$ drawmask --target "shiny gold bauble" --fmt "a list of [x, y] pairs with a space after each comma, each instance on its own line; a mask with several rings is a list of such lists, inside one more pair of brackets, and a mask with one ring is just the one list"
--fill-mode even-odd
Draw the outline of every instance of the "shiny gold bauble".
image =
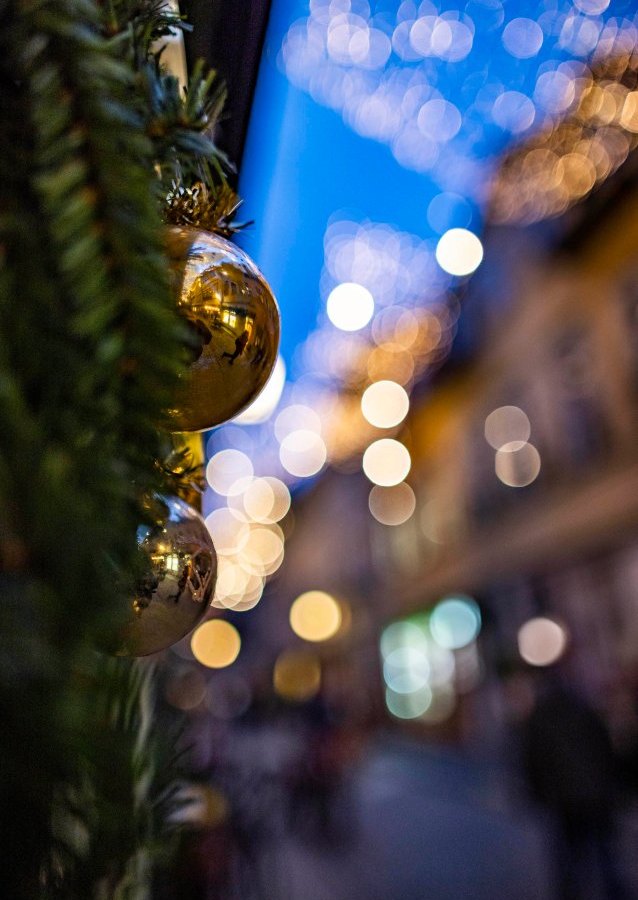
[[138, 530], [138, 543], [148, 560], [147, 570], [139, 580], [128, 611], [128, 619], [118, 634], [116, 655], [131, 656], [145, 656], [166, 649], [191, 632], [207, 613], [214, 592], [217, 570], [217, 558], [213, 543], [203, 519], [195, 509], [176, 497], [158, 499], [157, 505], [161, 512], [161, 517], [156, 526], [141, 526]]
[[166, 241], [179, 311], [191, 326], [195, 345], [194, 358], [184, 376], [174, 404], [168, 411], [170, 427], [176, 431], [189, 432], [204, 431], [237, 415], [253, 401], [264, 387], [276, 362], [279, 339], [279, 311], [271, 290], [256, 266], [242, 250], [218, 235], [187, 226], [170, 226]]

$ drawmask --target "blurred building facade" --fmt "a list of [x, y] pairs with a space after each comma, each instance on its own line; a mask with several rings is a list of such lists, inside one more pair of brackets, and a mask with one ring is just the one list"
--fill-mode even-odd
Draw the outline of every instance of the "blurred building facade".
[[[602, 44], [596, 69], [576, 63], [557, 73], [574, 91], [572, 110], [505, 155], [496, 171], [483, 241], [485, 258], [473, 278], [456, 281], [435, 269], [432, 247], [390, 227], [340, 218], [325, 227], [323, 280], [367, 283], [388, 258], [394, 267], [382, 308], [368, 330], [341, 333], [328, 321], [295, 352], [320, 380], [322, 393], [305, 393], [308, 377], [286, 391], [272, 429], [280, 446], [270, 446], [256, 427], [248, 437], [236, 425], [212, 437], [211, 470], [228, 448], [253, 460], [244, 484], [261, 484], [260, 464], [287, 481], [285, 512], [257, 516], [249, 527], [279, 534], [278, 552], [268, 566], [248, 560], [261, 579], [245, 604], [240, 590], [218, 592], [216, 606], [241, 636], [241, 655], [208, 671], [197, 668], [186, 641], [167, 683], [167, 701], [190, 712], [197, 764], [230, 801], [220, 817], [226, 828], [255, 829], [260, 841], [265, 820], [284, 830], [281, 807], [299, 802], [299, 791], [325, 799], [317, 772], [354, 761], [368, 733], [406, 733], [476, 750], [500, 762], [513, 728], [531, 713], [538, 674], [559, 663], [567, 683], [601, 713], [628, 768], [638, 769], [638, 264], [638, 94], [633, 49], [609, 62]], [[230, 550], [250, 506], [238, 491], [217, 489], [218, 472], [208, 483], [217, 495], [208, 526], [233, 524], [233, 534], [213, 533], [224, 567], [235, 563]], [[369, 385], [390, 380], [410, 391], [410, 413], [380, 426], [362, 413], [362, 396]], [[365, 475], [364, 449], [388, 437], [409, 450], [409, 473], [385, 484]], [[320, 439], [323, 455], [308, 469], [282, 466], [282, 447], [291, 434]], [[309, 630], [294, 620], [293, 609], [310, 592], [325, 596]], [[360, 268], [330, 271], [330, 255], [338, 252]], [[395, 296], [406, 270], [413, 265], [409, 297]], [[498, 805], [503, 787], [491, 782], [489, 802]], [[333, 602], [340, 612], [330, 627], [324, 627]], [[385, 242], [399, 254], [383, 256]], [[235, 553], [240, 563], [248, 540]], [[277, 256], [286, 257], [277, 235]]]
[[368, 684], [371, 673], [382, 696], [381, 662], [370, 649], [386, 623], [431, 608], [444, 597], [460, 595], [477, 598], [483, 612], [482, 667], [493, 675], [520, 658], [519, 629], [531, 618], [548, 617], [564, 626], [573, 677], [613, 719], [618, 703], [631, 703], [638, 666], [638, 294], [635, 287], [638, 225], [634, 158], [590, 196], [548, 225], [494, 225], [485, 233], [485, 266], [461, 298], [461, 332], [465, 315], [473, 319], [472, 332], [481, 335], [465, 358], [445, 366], [406, 421], [398, 438], [409, 448], [413, 466], [408, 480], [414, 494], [414, 509], [402, 522], [401, 497], [388, 498], [390, 524], [382, 524], [366, 510], [369, 486], [361, 475], [330, 475], [296, 507], [296, 523], [278, 593], [290, 597], [308, 581], [339, 593], [353, 608], [350, 635], [341, 639], [345, 656], [365, 645], [368, 663], [359, 678]]

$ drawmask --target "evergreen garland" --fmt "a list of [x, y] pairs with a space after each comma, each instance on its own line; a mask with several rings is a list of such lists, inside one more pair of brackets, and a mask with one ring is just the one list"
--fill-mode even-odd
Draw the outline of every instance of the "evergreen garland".
[[0, 715], [0, 837], [4, 861], [3, 894], [15, 900], [37, 896], [146, 898], [153, 851], [162, 843], [163, 805], [170, 800], [170, 782], [151, 723], [152, 669], [135, 661], [110, 659], [94, 649], [128, 600], [126, 579], [138, 566], [136, 528], [147, 514], [144, 498], [171, 485], [163, 459], [166, 439], [158, 428], [184, 362], [187, 337], [170, 294], [162, 245], [163, 201], [202, 190], [218, 212], [220, 230], [228, 234], [237, 203], [224, 182], [224, 161], [208, 134], [224, 98], [198, 66], [184, 97], [174, 77], [163, 73], [155, 42], [181, 22], [156, 0], [0, 0]]

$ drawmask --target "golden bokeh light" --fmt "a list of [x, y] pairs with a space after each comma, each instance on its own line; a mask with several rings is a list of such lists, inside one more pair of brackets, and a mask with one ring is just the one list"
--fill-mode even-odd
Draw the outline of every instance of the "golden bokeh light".
[[263, 594], [265, 583], [263, 579], [261, 579], [259, 584], [253, 589], [246, 592], [235, 606], [233, 606], [233, 612], [245, 612], [254, 608], [259, 602]]
[[213, 604], [216, 608], [236, 609], [242, 604], [255, 598], [259, 599], [263, 591], [264, 583], [263, 574], [248, 570], [243, 564], [243, 561], [241, 557], [222, 557], [221, 576], [217, 582]]
[[269, 521], [272, 508], [273, 508], [275, 500], [274, 492], [272, 488], [264, 478], [255, 478], [242, 495], [242, 505], [247, 517], [251, 520], [257, 522], [262, 522]]
[[234, 594], [216, 599], [214, 604], [217, 608], [224, 609], [228, 609], [234, 612], [244, 612], [254, 608], [260, 601], [264, 592], [265, 582], [263, 578], [252, 575], [250, 581], [243, 592], [239, 594]]
[[375, 484], [386, 487], [396, 485], [405, 479], [410, 470], [411, 464], [410, 454], [406, 447], [397, 440], [386, 438], [375, 441], [369, 445], [363, 456], [363, 470], [367, 477]]
[[238, 657], [241, 647], [241, 639], [237, 630], [232, 624], [220, 619], [216, 619], [205, 622], [196, 629], [191, 639], [191, 650], [196, 660], [201, 664], [209, 668], [224, 668], [231, 665]]
[[218, 575], [215, 590], [215, 599], [218, 600], [222, 597], [228, 597], [237, 594], [241, 594], [245, 587], [248, 576], [240, 566], [230, 558], [222, 556], [218, 562]]
[[279, 569], [283, 562], [285, 554], [283, 546], [281, 552], [274, 558], [267, 562], [262, 559], [258, 563], [253, 559], [245, 559], [241, 553], [238, 558], [241, 564], [247, 568], [251, 573], [258, 574], [263, 578], [272, 575]]
[[183, 827], [185, 824], [188, 828], [209, 829], [218, 826], [225, 820], [229, 812], [229, 805], [225, 795], [218, 790], [208, 785], [191, 782], [181, 782], [175, 793], [173, 807], [168, 817], [167, 822], [174, 827], [178, 825]]
[[537, 450], [532, 444], [522, 441], [513, 441], [502, 446], [495, 454], [495, 472], [499, 480], [504, 484], [511, 487], [524, 487], [530, 484], [538, 477], [541, 467], [540, 455]]
[[554, 106], [553, 112], [563, 115], [557, 122], [550, 117], [538, 132], [507, 154], [494, 180], [490, 206], [490, 218], [496, 222], [530, 223], [561, 214], [622, 165], [638, 141], [638, 59], [635, 54], [620, 53], [597, 57], [591, 69], [584, 65], [575, 70], [568, 61], [538, 77], [534, 98], [544, 106], [549, 99]]
[[268, 527], [264, 526], [252, 527], [240, 555], [242, 563], [249, 572], [261, 573], [279, 559], [284, 549], [284, 541], [281, 529], [276, 526]]
[[621, 114], [620, 121], [624, 128], [633, 133], [638, 133], [638, 91], [633, 91], [626, 95]]
[[273, 674], [273, 683], [276, 693], [284, 699], [296, 702], [302, 702], [310, 699], [318, 693], [321, 683], [321, 666], [318, 657], [313, 653], [302, 650], [282, 651], [275, 663]]
[[291, 503], [291, 497], [289, 489], [280, 479], [270, 476], [254, 479], [243, 494], [243, 507], [246, 514], [252, 521], [266, 524], [278, 522], [288, 513]]
[[[414, 347], [421, 335], [423, 330], [415, 312], [408, 309], [398, 310], [399, 314], [394, 325], [393, 334], [394, 341], [400, 346], [408, 350]], [[419, 315], [423, 316], [420, 310]]]
[[407, 384], [413, 378], [415, 371], [415, 366], [413, 354], [396, 342], [385, 342], [371, 351], [367, 357], [366, 369], [369, 377], [373, 382], [386, 379], [395, 381], [402, 385]]
[[328, 593], [316, 589], [302, 594], [292, 604], [289, 617], [292, 630], [300, 637], [307, 641], [318, 642], [327, 640], [335, 635], [339, 630], [342, 619], [341, 608], [337, 601]]
[[374, 518], [383, 525], [397, 526], [409, 520], [413, 514], [416, 506], [416, 500], [413, 489], [405, 481], [390, 487], [383, 487], [376, 485], [371, 489], [369, 496], [369, 509]]
[[375, 427], [382, 428], [391, 428], [403, 421], [409, 410], [409, 398], [407, 393], [401, 385], [393, 381], [383, 380], [371, 384], [364, 392], [361, 399], [361, 409], [366, 420]]

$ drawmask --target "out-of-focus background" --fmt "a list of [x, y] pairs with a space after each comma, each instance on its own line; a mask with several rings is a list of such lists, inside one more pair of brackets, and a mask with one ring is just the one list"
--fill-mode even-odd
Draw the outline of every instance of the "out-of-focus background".
[[253, 221], [238, 240], [260, 267], [279, 300], [282, 320], [280, 359], [265, 392], [248, 411], [208, 435], [204, 514], [218, 551], [217, 616], [166, 655], [164, 702], [185, 713], [190, 831], [180, 867], [161, 880], [156, 895], [247, 900], [473, 900], [638, 897], [638, 161], [638, 4], [633, 0], [445, 0], [275, 0], [250, 3], [192, 0], [183, 9], [195, 28], [186, 45], [189, 60], [203, 56], [228, 82], [229, 100], [220, 143], [237, 164], [244, 219]]

